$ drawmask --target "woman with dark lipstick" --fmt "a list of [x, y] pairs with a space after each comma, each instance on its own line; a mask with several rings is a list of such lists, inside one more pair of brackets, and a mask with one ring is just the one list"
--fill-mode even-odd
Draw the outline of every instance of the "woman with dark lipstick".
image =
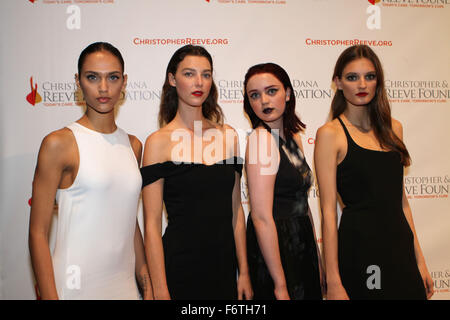
[[[86, 104], [86, 113], [77, 121], [64, 128], [51, 133], [44, 138], [40, 149], [34, 178], [29, 231], [29, 243], [32, 263], [40, 294], [43, 299], [140, 299], [136, 279], [138, 279], [144, 299], [152, 299], [152, 289], [146, 264], [142, 237], [137, 222], [137, 212], [141, 183], [139, 168], [142, 146], [138, 139], [117, 127], [114, 117], [114, 110], [126, 85], [127, 77], [124, 73], [124, 61], [119, 51], [109, 43], [96, 42], [83, 49], [78, 61], [78, 72], [75, 76], [77, 86], [82, 90]], [[58, 205], [58, 220], [55, 250], [51, 256], [48, 238], [55, 198]]]
[[[411, 210], [403, 188], [403, 167], [410, 164], [410, 157], [402, 138], [402, 125], [392, 117], [384, 85], [383, 71], [378, 57], [368, 46], [360, 45], [347, 48], [337, 60], [333, 76], [337, 89], [331, 105], [332, 120], [318, 129], [315, 147], [315, 165], [319, 186], [323, 223], [323, 239], [327, 284], [327, 299], [425, 299], [433, 296], [433, 284], [416, 235]], [[336, 206], [338, 193], [344, 204], [340, 224], [338, 230]]]
[[255, 299], [284, 299], [303, 300], [322, 299], [320, 273], [320, 254], [317, 246], [313, 222], [308, 204], [308, 191], [312, 183], [312, 174], [303, 154], [301, 138], [299, 134], [305, 127], [295, 113], [295, 94], [288, 75], [280, 66], [272, 63], [254, 65], [247, 72], [244, 82], [244, 110], [249, 117], [254, 129], [248, 139], [246, 154], [246, 167], [251, 209], [248, 219], [247, 238], [248, 258], [250, 273]]
[[[193, 299], [252, 299], [252, 293], [247, 264], [245, 234], [245, 220], [240, 197], [240, 177], [242, 170], [242, 162], [238, 162], [238, 136], [230, 126], [222, 124], [223, 114], [217, 102], [217, 90], [213, 80], [213, 66], [211, 56], [203, 47], [188, 45], [177, 50], [169, 61], [163, 86], [159, 117], [161, 128], [146, 139], [142, 172], [143, 182], [143, 197], [145, 224], [145, 245], [155, 298], [180, 300]], [[162, 217], [163, 201], [168, 215], [168, 225], [162, 238]]]

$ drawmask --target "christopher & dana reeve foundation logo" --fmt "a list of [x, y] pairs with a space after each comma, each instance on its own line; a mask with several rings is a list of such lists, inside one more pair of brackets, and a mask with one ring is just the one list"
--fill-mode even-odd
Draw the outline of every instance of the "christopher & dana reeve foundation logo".
[[82, 98], [82, 93], [77, 87], [75, 82], [65, 82], [45, 81], [39, 84], [33, 80], [33, 75], [30, 78], [30, 92], [26, 96], [26, 101], [33, 106], [42, 102], [43, 105], [47, 107], [84, 105], [85, 103]]
[[31, 91], [26, 97], [27, 102], [34, 106], [35, 106], [36, 103], [40, 103], [42, 101], [42, 97], [40, 95], [37, 90], [37, 84], [34, 84], [34, 88], [33, 85], [33, 77], [30, 77], [30, 83]]
[[[26, 96], [26, 101], [33, 106], [37, 104], [41, 103], [46, 107], [60, 107], [83, 106], [85, 105], [82, 92], [77, 87], [75, 81], [45, 81], [38, 84], [30, 76], [30, 87], [29, 92]], [[152, 86], [148, 81], [137, 79], [129, 79], [125, 90], [120, 97], [119, 104], [126, 102], [136, 102], [159, 101], [161, 97], [161, 88]]]
[[[314, 79], [303, 79], [293, 78], [292, 83], [295, 97], [299, 100], [299, 105], [305, 100], [312, 101], [327, 100], [331, 101], [333, 95], [333, 91], [329, 84], [325, 85]], [[244, 87], [243, 80], [229, 79], [220, 79], [215, 81], [218, 88], [219, 100], [220, 104], [243, 104], [243, 93]]]
[[445, 80], [393, 80], [387, 79], [385, 83], [387, 94], [390, 102], [401, 103], [445, 103], [449, 101], [450, 97], [449, 81]]
[[404, 178], [405, 191], [408, 199], [448, 199], [450, 190], [450, 175], [438, 175], [434, 176], [413, 176]]

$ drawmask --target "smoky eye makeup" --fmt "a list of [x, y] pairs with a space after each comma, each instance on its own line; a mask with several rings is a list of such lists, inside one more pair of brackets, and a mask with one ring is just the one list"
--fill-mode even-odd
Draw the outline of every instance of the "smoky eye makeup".
[[274, 95], [278, 92], [278, 88], [274, 87], [269, 88], [267, 89], [267, 93], [270, 95]]
[[357, 74], [353, 73], [350, 73], [346, 75], [345, 78], [348, 81], [355, 81], [359, 79], [359, 76]]
[[366, 74], [365, 78], [367, 79], [365, 80], [374, 80], [378, 77], [376, 77], [376, 73], [373, 72], [373, 73]]
[[97, 79], [97, 75], [92, 73], [87, 73], [86, 75], [85, 73], [85, 78], [90, 81], [95, 81]]
[[253, 92], [249, 92], [248, 95], [251, 99], [257, 99], [259, 97], [259, 93], [255, 91], [251, 91]]

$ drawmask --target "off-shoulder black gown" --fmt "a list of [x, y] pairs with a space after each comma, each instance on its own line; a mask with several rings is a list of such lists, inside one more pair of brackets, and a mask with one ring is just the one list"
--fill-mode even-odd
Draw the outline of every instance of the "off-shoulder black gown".
[[[285, 141], [273, 133], [274, 138], [279, 138], [280, 163], [276, 177], [274, 189], [273, 216], [277, 231], [279, 248], [281, 261], [285, 275], [289, 295], [292, 300], [322, 300], [317, 249], [313, 228], [308, 212], [308, 191], [312, 183], [311, 171], [304, 156], [293, 139]], [[261, 300], [275, 300], [274, 284], [258, 244], [251, 213], [250, 213], [247, 224], [247, 248], [250, 276], [254, 293], [254, 299]], [[264, 127], [270, 131], [270, 127]]]
[[175, 300], [198, 299], [237, 299], [237, 263], [232, 222], [232, 194], [236, 176], [234, 172], [242, 173], [242, 158], [233, 157], [211, 165], [195, 163], [183, 163], [177, 164], [170, 161], [155, 164], [140, 168], [143, 179], [143, 187], [154, 182], [160, 178], [164, 178], [163, 198], [168, 218], [168, 224], [163, 237], [163, 243], [167, 284], [171, 298]]

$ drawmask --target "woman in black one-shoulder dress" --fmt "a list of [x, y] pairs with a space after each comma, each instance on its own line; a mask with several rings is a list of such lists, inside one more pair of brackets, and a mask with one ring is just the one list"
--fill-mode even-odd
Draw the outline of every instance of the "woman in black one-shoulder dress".
[[[278, 299], [307, 300], [322, 299], [320, 280], [320, 264], [314, 229], [308, 203], [308, 191], [312, 182], [312, 174], [303, 154], [299, 133], [305, 126], [295, 114], [295, 96], [288, 74], [279, 66], [271, 62], [250, 67], [244, 79], [244, 109], [250, 119], [255, 130], [250, 134], [247, 145], [246, 164], [251, 210], [248, 218], [247, 235], [247, 247], [250, 276], [254, 293], [254, 298], [267, 300]], [[268, 166], [264, 166], [265, 160], [270, 160]]]
[[[159, 115], [161, 129], [150, 135], [146, 141], [141, 171], [143, 179], [143, 194], [145, 233], [145, 248], [155, 299], [172, 299], [176, 300], [197, 299], [251, 299], [252, 293], [248, 272], [245, 237], [245, 219], [240, 199], [240, 177], [243, 162], [238, 157], [238, 138], [235, 131], [229, 126], [222, 124], [223, 114], [217, 103], [217, 91], [212, 78], [213, 69], [211, 56], [203, 47], [188, 45], [177, 50], [172, 57], [167, 68]], [[163, 202], [167, 210], [168, 224], [163, 237], [161, 235]]]
[[[371, 48], [362, 45], [348, 48], [338, 58], [333, 77], [337, 90], [332, 103], [332, 120], [318, 129], [315, 150], [315, 161], [323, 218], [323, 239], [327, 284], [327, 299], [429, 299], [433, 293], [433, 283], [425, 262], [416, 234], [410, 207], [403, 188], [403, 167], [410, 164], [410, 157], [402, 139], [402, 128], [400, 122], [392, 118], [384, 86], [384, 79], [380, 61]], [[343, 207], [340, 224], [337, 229], [336, 212], [337, 193], [342, 198]]]

